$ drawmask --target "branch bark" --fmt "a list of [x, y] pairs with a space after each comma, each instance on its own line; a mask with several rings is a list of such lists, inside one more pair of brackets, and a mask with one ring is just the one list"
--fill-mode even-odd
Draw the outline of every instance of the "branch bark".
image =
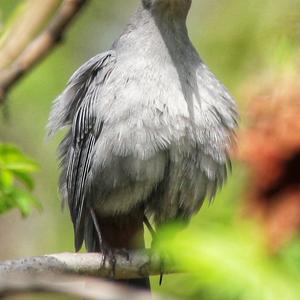
[[158, 255], [150, 251], [130, 251], [125, 255], [121, 252], [115, 256], [116, 260], [114, 266], [109, 259], [103, 260], [103, 256], [99, 253], [91, 253], [79, 254], [69, 253], [55, 254], [9, 261], [0, 262], [0, 276], [8, 276], [6, 275], [17, 273], [34, 275], [47, 272], [65, 274], [93, 276], [98, 276], [104, 278], [125, 279], [140, 278], [154, 275], [158, 275], [162, 273], [167, 274], [177, 273], [180, 271], [170, 262], [162, 261]]
[[24, 50], [14, 62], [0, 71], [0, 104], [4, 102], [8, 91], [15, 84], [40, 61], [45, 57], [58, 45], [71, 22], [84, 5], [89, 0], [64, 0], [56, 14], [42, 33], [33, 40]]
[[78, 276], [55, 275], [46, 274], [35, 276], [14, 274], [13, 276], [5, 277], [0, 277], [0, 298], [19, 294], [46, 293], [60, 294], [78, 298], [90, 299], [113, 300], [125, 300], [129, 299], [134, 300], [166, 300], [166, 297], [160, 297], [156, 295], [122, 286], [118, 284], [110, 283], [100, 279]]
[[1, 70], [9, 66], [22, 52], [26, 47], [39, 33], [46, 23], [54, 14], [63, 0], [25, 0], [17, 6], [6, 26], [3, 31], [1, 29], [0, 48], [0, 70]]

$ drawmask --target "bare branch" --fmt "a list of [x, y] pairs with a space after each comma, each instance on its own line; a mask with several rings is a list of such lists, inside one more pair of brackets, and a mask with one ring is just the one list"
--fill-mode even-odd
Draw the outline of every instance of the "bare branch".
[[[115, 279], [129, 279], [146, 277], [152, 275], [159, 275], [163, 271], [164, 274], [178, 273], [179, 270], [175, 268], [173, 264], [164, 260], [163, 264], [158, 254], [148, 251], [131, 251], [129, 252], [116, 254], [116, 264], [113, 266], [108, 258], [103, 264], [103, 255], [96, 253], [88, 253], [82, 254], [66, 253], [49, 255], [27, 258], [19, 260], [0, 262], [0, 277], [6, 275], [17, 273], [29, 274], [34, 275], [46, 272], [51, 272], [77, 275], [96, 276], [104, 278], [111, 278], [113, 273]], [[164, 270], [161, 269], [163, 265]]]
[[16, 8], [10, 19], [13, 19], [13, 22], [8, 22], [9, 25], [6, 26], [3, 33], [1, 33], [0, 46], [0, 68], [1, 70], [9, 66], [22, 52], [26, 47], [34, 38], [38, 34], [49, 19], [54, 13], [62, 2], [62, 0], [25, 0]]
[[13, 63], [0, 71], [0, 104], [4, 102], [8, 90], [40, 61], [52, 50], [58, 45], [70, 23], [83, 6], [88, 0], [64, 0], [64, 1], [51, 21], [44, 31], [30, 43]]
[[79, 298], [109, 300], [125, 300], [129, 299], [134, 300], [158, 300], [167, 299], [155, 295], [151, 295], [146, 292], [133, 289], [117, 284], [94, 278], [78, 276], [57, 275], [43, 274], [38, 276], [34, 276], [15, 274], [9, 277], [0, 277], [0, 298], [13, 295], [20, 294], [37, 293], [37, 292], [61, 294]]

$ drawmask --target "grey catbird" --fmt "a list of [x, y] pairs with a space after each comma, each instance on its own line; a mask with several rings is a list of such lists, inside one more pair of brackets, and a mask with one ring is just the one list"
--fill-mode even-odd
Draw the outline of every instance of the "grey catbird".
[[140, 238], [139, 244], [136, 239], [143, 231], [143, 220], [151, 215], [157, 226], [173, 220], [189, 220], [199, 209], [205, 198], [212, 199], [215, 195], [217, 190], [225, 181], [230, 163], [229, 150], [237, 123], [237, 114], [235, 102], [224, 87], [205, 65], [191, 43], [186, 26], [186, 18], [191, 5], [191, 0], [143, 0], [122, 34], [113, 44], [111, 50], [93, 57], [76, 71], [69, 81], [65, 90], [56, 100], [49, 120], [49, 134], [53, 135], [60, 128], [69, 127], [69, 131], [60, 146], [61, 166], [61, 174], [60, 185], [62, 196], [68, 203], [75, 233], [75, 249], [80, 250], [84, 240], [88, 251], [105, 251], [109, 248], [128, 248], [143, 247], [144, 243]]

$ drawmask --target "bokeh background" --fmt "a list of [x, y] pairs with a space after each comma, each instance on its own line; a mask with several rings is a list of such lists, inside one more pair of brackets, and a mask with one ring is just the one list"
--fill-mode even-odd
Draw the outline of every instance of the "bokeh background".
[[[159, 287], [157, 278], [152, 278], [153, 287], [157, 292], [169, 294], [184, 299], [227, 300], [244, 299], [255, 300], [300, 299], [300, 71], [300, 0], [254, 0], [250, 1], [230, 0], [194, 0], [188, 23], [191, 39], [204, 60], [237, 99], [241, 114], [241, 123], [237, 138], [237, 148], [233, 150], [233, 173], [225, 187], [212, 204], [206, 203], [188, 228], [171, 241], [167, 231], [161, 234], [161, 245], [171, 251], [178, 263], [194, 272], [190, 275], [164, 276], [163, 286]], [[0, 260], [50, 253], [73, 251], [73, 231], [67, 210], [62, 214], [57, 190], [58, 170], [56, 156], [56, 147], [62, 135], [49, 142], [45, 142], [45, 128], [52, 101], [63, 89], [70, 75], [86, 60], [98, 53], [107, 50], [118, 36], [139, 1], [135, 0], [117, 1], [92, 0], [79, 15], [62, 45], [58, 48], [18, 85], [12, 90], [0, 117], [0, 143], [14, 143], [41, 166], [35, 177], [35, 196], [42, 204], [42, 210], [34, 209], [29, 217], [23, 218], [17, 209], [0, 216]], [[3, 29], [15, 16], [17, 7], [25, 2], [21, 0], [0, 0], [0, 18]], [[25, 299], [40, 299], [28, 295]]]

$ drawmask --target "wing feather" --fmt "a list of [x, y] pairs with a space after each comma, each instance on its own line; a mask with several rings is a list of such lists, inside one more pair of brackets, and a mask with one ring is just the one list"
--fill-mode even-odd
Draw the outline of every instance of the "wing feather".
[[102, 126], [98, 126], [99, 122], [95, 109], [95, 105], [100, 101], [99, 96], [99, 91], [107, 79], [113, 68], [115, 60], [114, 53], [111, 51], [106, 53], [98, 55], [91, 59], [77, 70], [70, 79], [64, 92], [59, 96], [54, 105], [49, 122], [49, 135], [51, 135], [64, 126], [70, 125], [70, 129], [64, 140], [60, 146], [60, 152], [62, 172], [60, 183], [62, 192], [68, 203], [72, 220], [74, 226], [75, 240], [75, 247], [77, 251], [81, 248], [83, 242], [85, 218], [87, 210], [87, 180], [91, 167], [94, 150], [94, 146], [101, 133]]

